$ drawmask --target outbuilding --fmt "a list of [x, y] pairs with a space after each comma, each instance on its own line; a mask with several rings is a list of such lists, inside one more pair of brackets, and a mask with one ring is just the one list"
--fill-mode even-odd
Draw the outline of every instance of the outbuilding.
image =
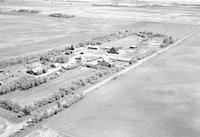
[[1, 80], [0, 82], [0, 86], [2, 86], [4, 84]]
[[61, 64], [58, 63], [55, 63], [51, 64], [51, 67], [56, 68]]
[[89, 50], [97, 50], [100, 49], [96, 46], [91, 46], [91, 45], [86, 48]]
[[65, 52], [65, 55], [70, 55], [74, 53], [74, 50], [69, 50]]
[[138, 47], [135, 45], [131, 45], [133, 46], [129, 46], [129, 49], [136, 49]]
[[102, 66], [109, 67], [113, 67], [113, 65], [108, 62], [104, 60], [100, 60], [99, 62], [98, 60], [98, 64]]
[[108, 53], [117, 54], [118, 54], [117, 50], [113, 47], [108, 51]]
[[47, 70], [42, 67], [38, 67], [40, 66], [33, 68], [32, 69], [27, 71], [27, 73], [36, 75], [40, 75], [44, 73], [46, 73]]

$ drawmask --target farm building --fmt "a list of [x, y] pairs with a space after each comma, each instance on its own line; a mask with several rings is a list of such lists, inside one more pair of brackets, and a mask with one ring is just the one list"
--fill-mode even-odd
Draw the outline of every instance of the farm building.
[[92, 45], [88, 46], [88, 48], [86, 49], [91, 50], [98, 50], [100, 48], [96, 46], [90, 46]]
[[74, 50], [74, 48], [72, 44], [69, 50]]
[[27, 73], [35, 75], [40, 75], [44, 73], [46, 73], [47, 70], [44, 68], [39, 66], [34, 68], [33, 68], [27, 71]]
[[0, 69], [0, 73], [3, 73], [5, 71], [2, 69]]
[[109, 50], [113, 47], [105, 46], [101, 48], [105, 50]]
[[112, 57], [114, 58], [110, 58], [110, 59], [121, 62], [125, 62], [131, 64], [134, 62], [136, 62], [136, 60], [131, 58], [126, 58], [116, 57]]
[[64, 69], [66, 69], [70, 67], [70, 65], [68, 64], [63, 64], [62, 67]]
[[81, 63], [82, 59], [81, 57], [76, 57], [75, 59], [77, 63]]
[[65, 55], [70, 55], [74, 53], [74, 50], [69, 50], [65, 52]]
[[133, 46], [129, 46], [129, 49], [136, 49], [138, 47], [135, 45], [131, 45]]
[[56, 68], [61, 64], [58, 63], [55, 63], [51, 64], [51, 67]]
[[102, 66], [109, 67], [113, 67], [113, 64], [110, 63], [104, 60], [100, 60], [102, 61], [98, 61], [98, 64]]
[[117, 54], [118, 54], [117, 50], [113, 47], [108, 51], [108, 53]]

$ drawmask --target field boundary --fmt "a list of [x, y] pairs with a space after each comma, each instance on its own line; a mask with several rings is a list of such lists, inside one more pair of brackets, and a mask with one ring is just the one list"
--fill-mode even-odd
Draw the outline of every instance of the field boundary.
[[143, 59], [138, 61], [137, 63], [136, 61], [136, 64], [130, 66], [119, 72], [97, 84], [83, 91], [84, 94], [88, 94], [88, 93], [105, 84], [118, 77], [135, 68], [146, 62], [156, 56], [160, 54], [161, 53], [162, 53], [175, 46], [176, 46], [185, 40], [198, 33], [199, 31], [200, 33], [200, 28], [199, 30], [190, 32], [190, 33], [184, 36], [184, 37], [173, 44], [166, 47], [157, 51], [151, 55], [150, 55], [147, 57]]

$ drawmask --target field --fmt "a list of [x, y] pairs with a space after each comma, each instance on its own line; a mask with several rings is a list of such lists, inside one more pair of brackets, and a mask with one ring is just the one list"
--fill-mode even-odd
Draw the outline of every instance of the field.
[[163, 136], [172, 137], [178, 136], [185, 137], [196, 137], [200, 135], [199, 129], [199, 117], [200, 113], [198, 109], [199, 107], [199, 76], [200, 70], [199, 57], [199, 46], [198, 46], [200, 34], [199, 32], [198, 34], [166, 52], [154, 58], [135, 69], [130, 71], [116, 80], [110, 82], [98, 89], [88, 95], [84, 100], [45, 122], [42, 124], [58, 131], [65, 136], [98, 137], [107, 137], [114, 136], [118, 137], [125, 136], [130, 136], [134, 137], [138, 136], [147, 137]]
[[[5, 0], [4, 2], [0, 0], [0, 97], [0, 137], [43, 137], [48, 136], [71, 137], [108, 137], [112, 136], [123, 137], [199, 137], [200, 133], [198, 129], [200, 125], [199, 99], [199, 92], [200, 54], [199, 43], [200, 33], [199, 26], [200, 16], [198, 8], [180, 5], [176, 7], [172, 5], [165, 6], [133, 5], [125, 3], [112, 4], [94, 1], [26, 0]], [[61, 17], [49, 16], [53, 14]]]
[[[137, 30], [153, 31], [162, 33], [163, 32], [169, 35], [178, 34], [174, 36], [179, 38], [183, 34], [188, 32], [184, 28], [190, 28], [190, 25], [186, 24], [197, 24], [199, 17], [192, 19], [187, 13], [187, 9], [177, 9], [170, 12], [164, 9], [149, 9], [148, 11], [144, 8], [136, 8], [136, 9], [120, 7], [116, 8], [112, 7], [99, 7], [91, 6], [92, 3], [84, 2], [79, 3], [77, 2], [67, 3], [53, 2], [55, 3], [43, 2], [39, 3], [35, 2], [20, 2], [14, 1], [12, 2], [2, 3], [0, 6], [0, 11], [9, 11], [15, 9], [37, 9], [42, 11], [41, 13], [32, 15], [28, 14], [13, 14], [9, 15], [5, 14], [0, 14], [1, 19], [0, 22], [1, 27], [0, 30], [0, 57], [7, 57], [14, 56], [30, 52], [56, 47], [60, 47], [69, 44], [74, 43], [88, 39], [92, 37], [115, 32], [126, 29]], [[54, 18], [48, 17], [48, 14], [55, 12], [58, 13], [71, 13], [76, 15], [76, 17], [67, 19], [58, 18]], [[191, 12], [190, 15], [199, 15], [197, 8], [196, 11]], [[75, 8], [78, 6], [82, 8], [79, 9]], [[170, 24], [172, 20], [173, 19], [173, 24]], [[23, 27], [21, 24], [23, 21]]]

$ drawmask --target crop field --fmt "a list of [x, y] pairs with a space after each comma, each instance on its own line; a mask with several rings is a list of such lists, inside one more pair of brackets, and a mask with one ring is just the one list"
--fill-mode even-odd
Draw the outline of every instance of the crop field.
[[147, 137], [164, 136], [173, 137], [177, 136], [186, 137], [196, 137], [200, 135], [199, 128], [199, 113], [200, 115], [199, 106], [199, 80], [200, 68], [199, 51], [199, 44], [200, 32], [197, 35], [183, 42], [166, 52], [154, 58], [133, 70], [130, 71], [116, 80], [108, 83], [100, 88], [89, 94], [86, 99], [59, 114], [45, 122], [42, 124], [58, 131], [66, 136], [99, 137], [103, 136], [105, 137], [114, 136], [118, 137], [125, 136], [140, 136]]
[[40, 0], [0, 0], [0, 99], [0, 137], [66, 137], [138, 137], [200, 137], [199, 127], [200, 127], [199, 94], [200, 54], [199, 44], [200, 32], [199, 28], [200, 16], [198, 6], [175, 5], [151, 5], [152, 3], [142, 2], [138, 5], [120, 1], [110, 0], [106, 3], [100, 0], [96, 1]]
[[[72, 19], [60, 19], [47, 17], [44, 15], [36, 15], [32, 16], [22, 15], [15, 16], [11, 15], [11, 16], [0, 15], [1, 16], [0, 25], [2, 26], [0, 29], [1, 38], [0, 39], [0, 57], [5, 57], [14, 56], [27, 53], [27, 52], [31, 52], [35, 51], [45, 49], [61, 46], [61, 47], [71, 43], [75, 43], [81, 41], [86, 40], [96, 35], [108, 33], [115, 32], [120, 29], [120, 24], [126, 26], [127, 22], [116, 20], [106, 20], [94, 18], [83, 18], [79, 17]], [[21, 26], [21, 22], [23, 22], [23, 26]]]
[[[152, 12], [152, 16], [148, 14], [149, 20], [144, 20], [147, 18], [147, 10], [143, 9], [144, 8], [134, 9], [121, 7], [115, 8], [94, 7], [89, 3], [79, 3], [75, 2], [70, 4], [66, 3], [63, 4], [58, 2], [52, 3], [45, 3], [39, 4], [36, 2], [7, 2], [0, 5], [0, 11], [9, 11], [15, 9], [35, 9], [42, 10], [42, 12], [38, 14], [0, 14], [1, 19], [0, 22], [1, 27], [0, 30], [0, 57], [5, 57], [14, 56], [22, 54], [29, 52], [56, 47], [61, 46], [68, 44], [74, 43], [88, 39], [92, 37], [119, 31], [123, 29], [139, 30], [152, 31], [161, 33], [165, 33], [168, 35], [174, 35], [178, 38], [182, 37], [187, 32], [186, 28], [190, 28], [192, 25], [186, 25], [194, 22], [198, 22], [198, 18], [192, 22], [189, 15], [187, 19], [183, 18], [185, 14], [184, 10], [180, 9], [174, 11], [169, 13], [164, 9], [153, 9], [148, 12]], [[54, 12], [63, 13], [68, 12], [77, 15], [75, 18], [71, 18], [67, 19], [63, 18], [52, 18], [47, 15]], [[170, 24], [169, 19], [177, 19], [177, 21]], [[193, 15], [198, 15], [198, 11], [195, 11], [190, 14]], [[139, 14], [146, 15], [146, 17], [138, 17]], [[78, 6], [82, 7], [79, 9], [75, 8]], [[132, 17], [133, 14], [138, 16]], [[114, 18], [117, 14], [118, 18]], [[23, 21], [23, 27], [21, 24]]]

